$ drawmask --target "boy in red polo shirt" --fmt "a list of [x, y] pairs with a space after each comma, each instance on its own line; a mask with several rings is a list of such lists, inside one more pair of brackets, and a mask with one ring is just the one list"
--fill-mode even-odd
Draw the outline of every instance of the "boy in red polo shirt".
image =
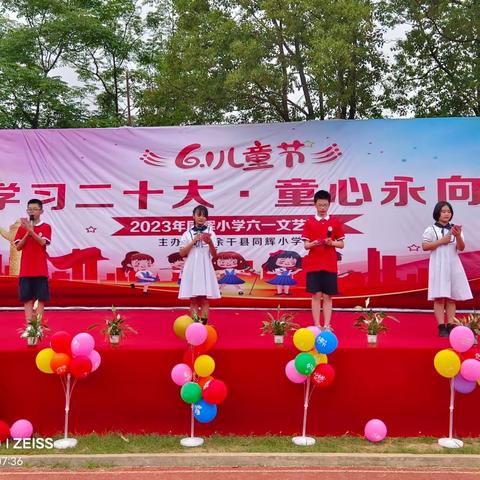
[[324, 330], [331, 330], [332, 300], [331, 296], [338, 293], [337, 288], [337, 255], [336, 248], [344, 248], [344, 233], [342, 224], [331, 218], [328, 214], [331, 198], [329, 192], [321, 190], [314, 194], [314, 204], [318, 213], [313, 217], [308, 219], [305, 224], [302, 237], [305, 249], [309, 252], [301, 264], [307, 273], [306, 284], [307, 291], [312, 293], [312, 315], [316, 326], [320, 327], [320, 315], [323, 299], [323, 308]]
[[22, 252], [19, 279], [19, 295], [20, 301], [24, 302], [25, 316], [27, 321], [33, 317], [33, 309], [34, 301], [38, 299], [38, 306], [36, 312], [39, 315], [43, 315], [44, 307], [44, 302], [50, 299], [48, 280], [48, 272], [46, 246], [50, 244], [51, 240], [51, 226], [41, 221], [40, 217], [43, 212], [43, 206], [41, 201], [37, 199], [30, 199], [27, 204], [27, 211], [29, 218], [21, 218], [21, 225], [18, 229], [14, 242], [17, 250]]

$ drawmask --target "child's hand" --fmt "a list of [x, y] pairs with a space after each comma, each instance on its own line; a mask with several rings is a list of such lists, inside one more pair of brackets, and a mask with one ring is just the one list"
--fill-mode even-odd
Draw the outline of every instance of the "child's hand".
[[451, 241], [451, 236], [452, 236], [450, 232], [449, 233], [443, 236], [440, 240], [440, 244], [449, 244]]
[[462, 226], [460, 225], [453, 225], [452, 230], [451, 228], [451, 232], [455, 237], [459, 237], [457, 236], [461, 235]]
[[198, 233], [193, 237], [193, 243], [195, 244], [202, 239], [202, 234]]
[[328, 246], [332, 246], [333, 241], [332, 238], [328, 237], [324, 240], [324, 245]]
[[213, 243], [212, 242], [211, 235], [208, 233], [204, 233], [202, 234], [201, 235], [201, 240], [202, 240], [209, 245]]

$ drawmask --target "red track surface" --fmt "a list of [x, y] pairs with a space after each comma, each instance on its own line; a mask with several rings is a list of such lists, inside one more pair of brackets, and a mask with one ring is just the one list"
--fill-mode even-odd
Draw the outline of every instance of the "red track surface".
[[93, 470], [85, 471], [51, 471], [31, 470], [27, 472], [16, 470], [0, 471], [0, 478], [9, 478], [18, 480], [29, 479], [63, 480], [67, 478], [103, 480], [135, 480], [139, 479], [158, 480], [195, 480], [250, 480], [254, 479], [269, 480], [317, 480], [321, 478], [327, 480], [429, 480], [433, 478], [437, 480], [476, 480], [480, 477], [478, 471], [419, 470], [378, 469], [332, 468], [181, 468], [161, 469], [156, 468], [137, 470], [114, 469], [107, 471], [97, 471]]

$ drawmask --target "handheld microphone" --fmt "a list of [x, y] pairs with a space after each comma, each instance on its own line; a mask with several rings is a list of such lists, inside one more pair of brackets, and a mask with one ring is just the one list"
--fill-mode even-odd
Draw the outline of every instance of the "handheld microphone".
[[33, 214], [32, 214], [30, 215], [29, 216], [29, 220], [32, 226], [33, 224], [34, 226], [34, 222], [35, 218]]
[[331, 238], [333, 231], [333, 230], [332, 226], [329, 226], [327, 230], [327, 238]]

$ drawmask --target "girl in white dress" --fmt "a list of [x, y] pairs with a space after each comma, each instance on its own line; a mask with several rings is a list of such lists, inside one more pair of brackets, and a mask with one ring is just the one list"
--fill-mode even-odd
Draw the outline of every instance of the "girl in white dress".
[[[452, 327], [456, 312], [455, 301], [471, 300], [472, 294], [458, 251], [464, 251], [465, 245], [461, 225], [455, 225], [450, 223], [453, 216], [453, 209], [450, 203], [443, 201], [436, 203], [433, 213], [435, 224], [428, 227], [423, 234], [422, 247], [423, 251], [431, 251], [429, 266], [428, 299], [434, 301], [434, 312], [438, 325], [439, 335], [447, 338]], [[445, 324], [445, 312], [447, 317], [448, 324]]]
[[204, 324], [208, 322], [209, 299], [215, 299], [221, 297], [217, 280], [212, 262], [212, 258], [216, 255], [217, 238], [212, 228], [207, 225], [208, 211], [206, 207], [199, 205], [194, 208], [193, 212], [194, 226], [183, 234], [180, 243], [180, 256], [186, 257], [179, 292], [179, 299], [190, 298], [190, 308], [193, 319], [199, 319]]

